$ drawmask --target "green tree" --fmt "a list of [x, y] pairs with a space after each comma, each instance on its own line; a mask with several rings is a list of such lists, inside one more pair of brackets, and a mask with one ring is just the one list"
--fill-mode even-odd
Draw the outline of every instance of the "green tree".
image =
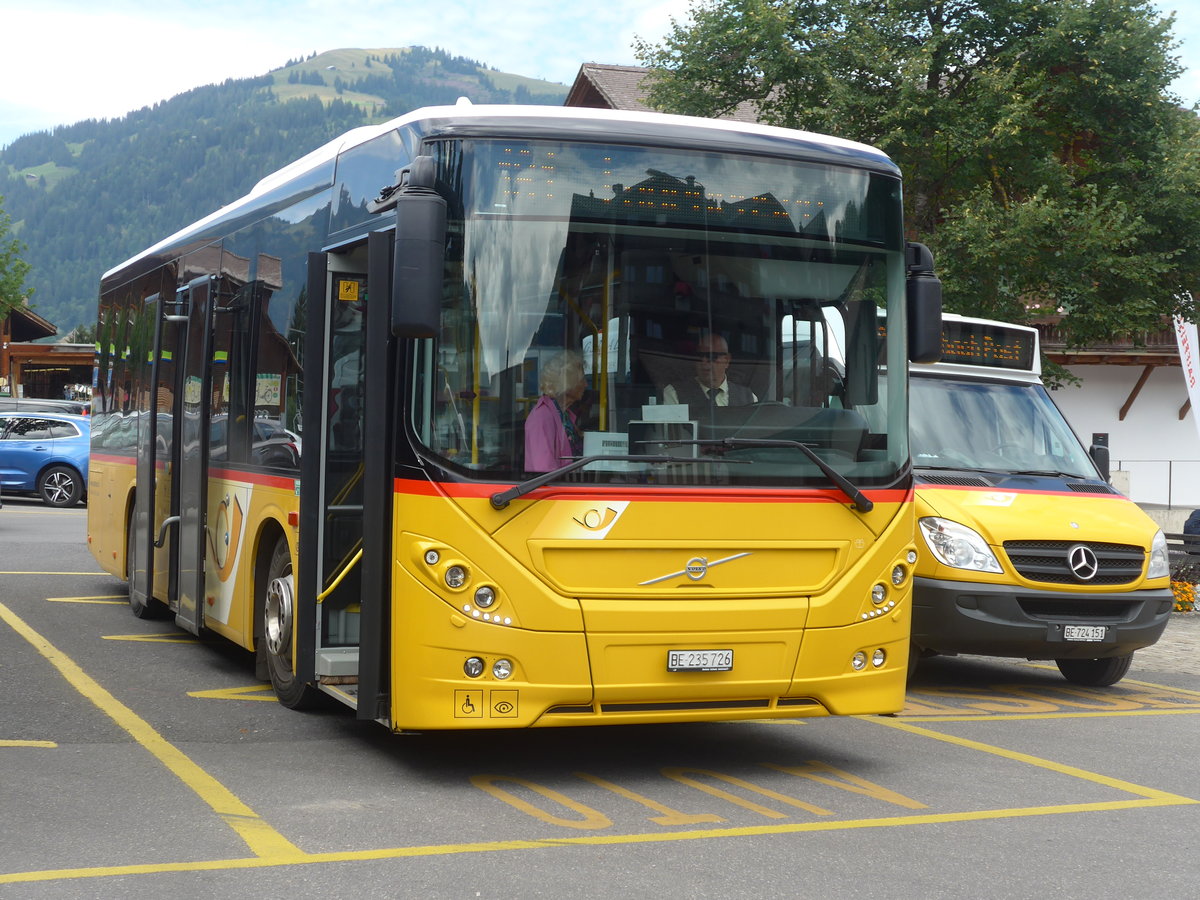
[[11, 218], [3, 207], [3, 197], [0, 197], [0, 319], [6, 317], [9, 311], [23, 302], [31, 292], [27, 291], [24, 284], [30, 265], [22, 259], [23, 245], [14, 237], [10, 237]]
[[1171, 34], [1172, 20], [1140, 0], [696, 0], [689, 22], [676, 23], [660, 45], [638, 42], [637, 54], [656, 73], [649, 99], [661, 109], [698, 115], [720, 115], [746, 100], [756, 100], [765, 123], [833, 134], [877, 145], [904, 170], [909, 234], [934, 248], [950, 310], [1019, 321], [1062, 312], [1068, 341], [1075, 346], [1162, 327], [1164, 315], [1194, 316], [1191, 293], [1200, 278], [1200, 134], [1195, 112], [1182, 109], [1167, 87], [1180, 71]]

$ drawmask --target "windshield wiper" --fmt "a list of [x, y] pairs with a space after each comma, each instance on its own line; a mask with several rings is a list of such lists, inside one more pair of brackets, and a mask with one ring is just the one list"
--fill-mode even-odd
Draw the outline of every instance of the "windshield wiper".
[[685, 441], [664, 441], [665, 445], [693, 445], [734, 449], [744, 447], [777, 447], [798, 449], [821, 470], [823, 474], [851, 500], [855, 509], [861, 512], [869, 512], [873, 509], [874, 503], [843, 475], [826, 462], [807, 445], [797, 441], [777, 439], [723, 438]]
[[493, 494], [490, 499], [494, 509], [501, 510], [507, 507], [511, 501], [553, 481], [560, 477], [594, 462], [611, 461], [658, 463], [713, 463], [719, 461], [700, 457], [675, 457], [655, 455], [591, 455], [578, 458], [560, 467], [527, 480], [505, 490]]
[[1041, 476], [1071, 478], [1087, 478], [1096, 476], [1092, 475], [1052, 470], [1019, 470], [1009, 472], [1006, 474], [1026, 476]]

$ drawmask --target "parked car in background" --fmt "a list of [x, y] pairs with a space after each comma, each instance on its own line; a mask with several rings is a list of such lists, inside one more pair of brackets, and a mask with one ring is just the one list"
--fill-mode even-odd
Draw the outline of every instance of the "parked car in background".
[[24, 413], [39, 412], [54, 412], [85, 416], [90, 415], [90, 403], [85, 401], [59, 399], [0, 396], [0, 413], [9, 412], [20, 412]]
[[0, 487], [7, 494], [30, 493], [39, 495], [45, 504], [56, 507], [74, 507], [86, 496], [90, 449], [90, 418], [62, 413], [61, 412], [0, 412]]

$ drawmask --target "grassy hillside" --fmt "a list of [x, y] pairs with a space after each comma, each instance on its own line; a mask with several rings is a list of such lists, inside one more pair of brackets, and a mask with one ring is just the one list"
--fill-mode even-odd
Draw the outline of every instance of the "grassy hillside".
[[99, 278], [104, 271], [161, 238], [244, 194], [257, 180], [353, 127], [381, 122], [422, 106], [452, 103], [461, 95], [477, 103], [520, 103], [561, 104], [568, 90], [565, 86], [492, 70], [482, 63], [425, 47], [380, 49], [338, 49], [297, 61], [259, 77], [200, 87], [112, 121], [89, 120], [22, 137], [0, 152], [0, 194], [32, 269], [26, 283], [33, 291], [31, 306], [65, 333], [93, 321]]

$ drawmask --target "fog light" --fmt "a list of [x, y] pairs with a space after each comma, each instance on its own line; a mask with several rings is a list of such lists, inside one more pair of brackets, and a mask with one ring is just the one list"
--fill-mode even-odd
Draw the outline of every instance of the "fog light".
[[434, 549], [430, 549], [425, 552], [424, 557], [425, 562], [429, 565], [434, 565], [440, 560], [440, 555], [438, 551]]
[[471, 657], [466, 660], [464, 664], [464, 671], [467, 676], [473, 678], [477, 678], [483, 673], [485, 666], [484, 660], [478, 657]]
[[907, 561], [910, 565], [915, 565], [918, 558], [917, 551], [910, 549], [907, 553], [906, 557]]
[[883, 666], [886, 660], [886, 652], [882, 649], [876, 649], [872, 656], [872, 665], [876, 668]]
[[891, 578], [893, 585], [898, 586], [902, 585], [905, 579], [906, 574], [904, 568], [898, 565], [893, 568], [891, 575]]
[[478, 588], [475, 592], [474, 597], [476, 605], [483, 608], [488, 608], [492, 606], [496, 599], [495, 591], [492, 587], [484, 585]]
[[457, 565], [453, 565], [446, 570], [445, 577], [445, 583], [451, 588], [455, 589], [460, 588], [465, 584], [467, 576], [466, 570], [461, 566]]
[[512, 673], [512, 663], [507, 659], [502, 659], [497, 660], [492, 667], [492, 673], [495, 678], [502, 680], [509, 678]]
[[879, 605], [885, 602], [887, 595], [887, 590], [883, 584], [875, 584], [871, 590], [871, 600], [875, 605]]
[[867, 666], [867, 658], [865, 652], [859, 651], [853, 655], [851, 663], [852, 667], [855, 671], [862, 671]]

